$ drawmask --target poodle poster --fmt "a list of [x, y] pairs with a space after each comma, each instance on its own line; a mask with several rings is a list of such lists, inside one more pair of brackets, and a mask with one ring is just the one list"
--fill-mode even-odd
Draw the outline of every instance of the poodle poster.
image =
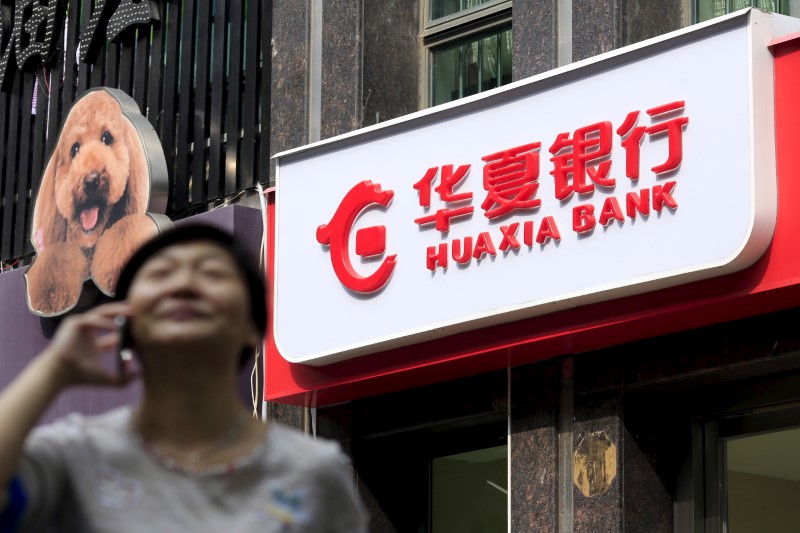
[[44, 172], [34, 206], [31, 239], [37, 256], [26, 274], [28, 306], [32, 313], [42, 316], [61, 315], [77, 306], [85, 281], [90, 280], [106, 295], [112, 295], [122, 267], [138, 247], [170, 222], [165, 215], [168, 187], [167, 165], [158, 136], [131, 97], [118, 89], [98, 88], [84, 93], [75, 103], [66, 118], [56, 145]]

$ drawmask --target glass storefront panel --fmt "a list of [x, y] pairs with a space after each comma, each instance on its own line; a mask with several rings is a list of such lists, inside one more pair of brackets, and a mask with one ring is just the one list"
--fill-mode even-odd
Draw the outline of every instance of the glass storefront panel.
[[727, 533], [787, 533], [800, 531], [796, 514], [800, 506], [800, 428], [727, 439], [725, 443], [727, 510]]
[[431, 510], [432, 533], [451, 533], [458, 532], [481, 533], [504, 533], [508, 530], [507, 513], [507, 500], [508, 496], [507, 481], [507, 446], [504, 445], [440, 457], [432, 459], [431, 476], [431, 491], [432, 495]]

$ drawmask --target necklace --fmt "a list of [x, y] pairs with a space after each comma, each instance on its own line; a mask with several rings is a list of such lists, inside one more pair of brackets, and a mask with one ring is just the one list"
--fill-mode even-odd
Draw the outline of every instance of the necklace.
[[197, 464], [221, 450], [226, 448], [237, 441], [242, 434], [246, 424], [246, 415], [241, 415], [236, 417], [233, 425], [216, 441], [202, 448], [188, 452], [182, 452], [168, 451], [154, 443], [148, 442], [143, 438], [140, 432], [136, 432], [143, 448], [147, 453], [164, 465], [173, 470], [179, 470], [192, 471], [197, 470]]

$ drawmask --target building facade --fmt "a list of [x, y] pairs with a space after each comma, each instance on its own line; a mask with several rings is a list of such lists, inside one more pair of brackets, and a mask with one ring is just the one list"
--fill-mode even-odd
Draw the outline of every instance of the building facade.
[[[723, 312], [703, 326], [661, 336], [643, 333], [639, 341], [619, 343], [610, 331], [601, 348], [560, 352], [557, 357], [476, 375], [453, 364], [453, 379], [406, 389], [396, 384], [388, 394], [370, 395], [335, 405], [315, 405], [311, 395], [305, 407], [269, 403], [269, 417], [345, 443], [352, 455], [358, 483], [373, 515], [373, 531], [555, 531], [789, 531], [794, 527], [782, 502], [798, 502], [797, 462], [784, 459], [795, 436], [798, 364], [795, 305], [788, 296], [779, 310], [728, 319]], [[303, 64], [292, 91], [273, 91], [273, 112], [304, 118], [308, 136], [275, 146], [275, 152], [351, 131], [557, 68], [752, 5], [733, 2], [515, 2], [346, 2], [307, 6], [274, 6], [274, 81], [292, 65]], [[757, 7], [797, 16], [797, 5], [790, 2]], [[284, 129], [279, 120], [273, 123], [273, 135], [285, 135]], [[283, 56], [280, 43], [293, 52]]]
[[[387, 380], [385, 390], [347, 394], [345, 401], [319, 401], [312, 389], [305, 397], [265, 401], [265, 417], [341, 442], [353, 459], [353, 474], [371, 514], [373, 532], [698, 532], [795, 531], [791, 513], [800, 501], [800, 463], [796, 456], [800, 432], [800, 350], [798, 288], [790, 285], [777, 296], [758, 297], [695, 322], [671, 314], [669, 328], [652, 324], [632, 333], [636, 323], [605, 327], [591, 343], [573, 342], [569, 334], [538, 356], [539, 345], [522, 346], [491, 370], [454, 362], [447, 372], [415, 381]], [[127, 34], [94, 38], [125, 2], [48, 3], [65, 10], [64, 19], [40, 15], [64, 30], [37, 63], [20, 61], [22, 45], [11, 23], [1, 51], [19, 66], [6, 71], [0, 96], [3, 183], [2, 258], [5, 272], [0, 276], [3, 382], [9, 381], [50, 336], [58, 321], [26, 315], [22, 274], [31, 257], [29, 214], [41, 171], [70, 103], [86, 88], [104, 85], [122, 88], [135, 98], [163, 141], [172, 184], [167, 214], [176, 221], [200, 215], [249, 239], [257, 250], [257, 187], [278, 187], [272, 155], [405, 116], [417, 111], [494, 89], [751, 6], [800, 17], [800, 1], [743, 2], [738, 0], [408, 0], [211, 1], [151, 3], [137, 24], [126, 20]], [[53, 414], [76, 408], [94, 412], [135, 397], [135, 390], [118, 395], [77, 394], [62, 401]]]

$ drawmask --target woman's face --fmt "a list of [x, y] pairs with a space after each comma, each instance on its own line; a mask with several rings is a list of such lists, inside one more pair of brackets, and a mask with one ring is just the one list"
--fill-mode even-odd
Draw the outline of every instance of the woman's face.
[[250, 299], [245, 281], [232, 256], [219, 245], [211, 241], [190, 241], [165, 247], [146, 261], [136, 274], [130, 287], [127, 300], [132, 308], [132, 336], [139, 351], [144, 352], [151, 347], [160, 347], [196, 349], [212, 348], [224, 351], [231, 350], [235, 362], [243, 347], [256, 345], [259, 336], [250, 314]]

